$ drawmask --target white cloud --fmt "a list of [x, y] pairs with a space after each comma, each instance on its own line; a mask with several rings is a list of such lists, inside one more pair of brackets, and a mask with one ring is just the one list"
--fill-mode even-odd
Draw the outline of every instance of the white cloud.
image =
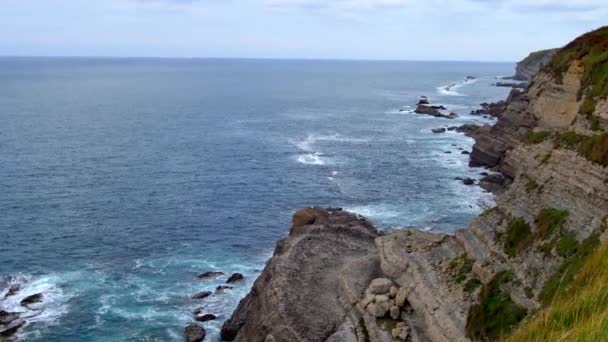
[[413, 1], [406, 0], [336, 0], [332, 1], [322, 0], [266, 0], [265, 5], [275, 8], [290, 8], [313, 9], [328, 9], [354, 11], [360, 11], [380, 9], [392, 9], [405, 7]]

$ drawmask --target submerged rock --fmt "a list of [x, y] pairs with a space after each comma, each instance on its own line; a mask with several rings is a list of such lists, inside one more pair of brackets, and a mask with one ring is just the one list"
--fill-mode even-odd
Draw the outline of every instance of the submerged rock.
[[446, 128], [433, 128], [432, 131], [434, 133], [444, 133], [446, 132]]
[[466, 178], [462, 180], [463, 184], [468, 185], [473, 185], [475, 184], [475, 180], [471, 178]]
[[218, 277], [223, 275], [226, 273], [219, 271], [207, 271], [196, 276], [196, 278], [201, 279], [206, 279]]
[[185, 327], [184, 336], [185, 334], [185, 341], [188, 342], [199, 342], [203, 341], [206, 335], [206, 330], [202, 327], [196, 324], [190, 324]]

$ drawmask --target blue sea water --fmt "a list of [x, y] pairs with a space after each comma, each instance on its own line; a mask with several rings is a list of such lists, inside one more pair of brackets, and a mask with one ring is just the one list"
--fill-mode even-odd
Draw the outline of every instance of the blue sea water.
[[[479, 103], [504, 99], [509, 90], [492, 86], [496, 76], [512, 74], [513, 64], [503, 63], [257, 60], [210, 60], [27, 58], [1, 58], [0, 67], [0, 293], [11, 283], [23, 284], [20, 294], [1, 303], [4, 309], [27, 311], [17, 303], [28, 294], [43, 292], [45, 301], [35, 310], [27, 310], [28, 322], [20, 338], [29, 341], [179, 341], [193, 309], [202, 306], [221, 319], [204, 324], [213, 340], [218, 340], [219, 327], [249, 288], [273, 250], [277, 240], [288, 232], [291, 215], [297, 208], [313, 205], [343, 207], [369, 217], [381, 228], [413, 226], [450, 232], [467, 225], [470, 219], [492, 203], [492, 196], [477, 187], [465, 186], [453, 177], [479, 177], [480, 169], [468, 168], [468, 158], [460, 149], [470, 150], [474, 141], [458, 133], [433, 134], [430, 128], [493, 121], [468, 115]], [[225, 280], [197, 281], [194, 275], [210, 270], [244, 273], [246, 281], [235, 288], [201, 301], [189, 299], [194, 292], [213, 289]], [[411, 113], [421, 94], [461, 115], [453, 121]], [[476, 80], [464, 81], [467, 75], [475, 76]]]

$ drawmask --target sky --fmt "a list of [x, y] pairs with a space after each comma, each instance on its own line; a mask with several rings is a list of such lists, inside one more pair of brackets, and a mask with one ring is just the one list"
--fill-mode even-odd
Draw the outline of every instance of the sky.
[[363, 59], [483, 61], [516, 61], [535, 50], [562, 46], [577, 36], [608, 23], [608, 0], [269, 0], [0, 0], [0, 56], [66, 56], [260, 58]]

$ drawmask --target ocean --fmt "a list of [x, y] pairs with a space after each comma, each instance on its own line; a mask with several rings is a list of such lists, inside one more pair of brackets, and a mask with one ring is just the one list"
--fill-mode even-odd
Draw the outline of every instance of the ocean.
[[[492, 86], [497, 77], [513, 74], [513, 63], [198, 59], [6, 58], [0, 58], [0, 299], [11, 284], [21, 284], [21, 292], [0, 302], [0, 310], [23, 311], [28, 323], [18, 335], [23, 341], [180, 341], [194, 309], [204, 306], [204, 311], [218, 315], [218, 320], [204, 323], [210, 341], [219, 341], [219, 328], [245, 294], [272, 253], [277, 240], [287, 234], [294, 210], [307, 206], [341, 207], [369, 217], [381, 229], [412, 227], [450, 232], [466, 226], [471, 218], [493, 204], [493, 196], [476, 186], [466, 186], [454, 177], [480, 178], [481, 169], [468, 167], [468, 154], [474, 141], [457, 132], [432, 133], [430, 129], [468, 123], [491, 124], [494, 120], [468, 114], [481, 103], [504, 99], [510, 90]], [[203, 281], [194, 276], [209, 270], [244, 273], [245, 281], [201, 301], [189, 298], [196, 292], [215, 289], [226, 277]], [[433, 104], [442, 104], [460, 116], [452, 120], [412, 113], [420, 96], [428, 96]], [[22, 297], [42, 292], [44, 302], [30, 310], [18, 304]]]

